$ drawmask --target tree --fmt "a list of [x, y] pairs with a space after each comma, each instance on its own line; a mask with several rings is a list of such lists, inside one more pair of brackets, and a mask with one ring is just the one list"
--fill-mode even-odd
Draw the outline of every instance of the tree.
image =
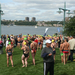
[[69, 21], [65, 24], [63, 33], [68, 36], [75, 36], [75, 16], [71, 17], [70, 17]]

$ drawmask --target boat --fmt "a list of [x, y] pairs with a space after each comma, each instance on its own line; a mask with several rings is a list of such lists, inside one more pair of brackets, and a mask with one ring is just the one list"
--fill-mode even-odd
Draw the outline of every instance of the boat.
[[34, 27], [37, 28], [37, 26]]

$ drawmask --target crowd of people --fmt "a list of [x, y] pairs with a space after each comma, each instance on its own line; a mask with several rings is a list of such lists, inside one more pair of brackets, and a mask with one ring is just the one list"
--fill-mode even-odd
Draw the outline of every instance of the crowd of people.
[[[53, 75], [54, 71], [53, 72], [54, 68], [53, 68], [54, 66], [56, 52], [56, 48], [59, 48], [61, 57], [61, 62], [65, 64], [64, 65], [68, 62], [66, 61], [69, 60], [73, 61], [73, 55], [75, 47], [75, 41], [74, 37], [75, 38], [74, 36], [70, 36], [56, 35], [51, 36], [49, 35], [45, 36], [39, 35], [34, 34], [36, 35], [29, 35], [31, 34], [24, 35], [20, 34], [16, 36], [15, 37], [12, 33], [12, 35], [8, 36], [10, 35], [2, 35], [0, 41], [0, 51], [3, 47], [3, 45], [6, 46], [6, 50], [5, 48], [7, 59], [7, 68], [9, 65], [9, 56], [11, 61], [12, 67], [14, 67], [13, 65], [13, 61], [12, 56], [13, 58], [12, 54], [14, 50], [15, 47], [17, 47], [22, 50], [23, 50], [23, 53], [22, 58], [21, 56], [23, 66], [21, 67], [27, 67], [27, 61], [30, 56], [29, 55], [30, 51], [32, 56], [33, 65], [35, 65], [35, 59], [36, 51], [40, 50], [39, 49], [41, 50], [41, 54], [40, 54], [44, 61], [44, 66], [45, 64], [47, 65], [46, 69], [47, 67], [47, 71], [45, 68], [46, 71], [44, 71], [44, 74], [47, 75], [47, 74], [49, 67], [52, 68], [51, 71], [50, 69], [50, 73], [53, 73], [49, 75]], [[2, 48], [1, 46], [2, 44]]]

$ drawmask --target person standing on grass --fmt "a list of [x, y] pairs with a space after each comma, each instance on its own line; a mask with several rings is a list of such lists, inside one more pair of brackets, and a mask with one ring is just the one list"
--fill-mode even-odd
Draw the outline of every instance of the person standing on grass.
[[60, 49], [61, 61], [63, 64], [63, 42], [65, 41], [62, 40], [60, 45]]
[[[28, 45], [27, 47], [26, 42], [23, 42], [23, 46], [22, 46], [21, 50], [23, 50], [22, 61], [23, 66], [21, 67], [27, 67], [27, 61], [29, 54], [29, 50], [30, 52]], [[24, 61], [25, 61], [25, 62], [24, 63]]]
[[21, 42], [20, 34], [17, 39], [18, 43], [17, 41], [17, 47], [20, 48]]
[[53, 50], [54, 61], [55, 61], [56, 49], [55, 51], [56, 45], [56, 44], [54, 40], [52, 40], [51, 46]]
[[66, 64], [68, 56], [68, 52], [70, 56], [70, 46], [68, 42], [68, 39], [66, 37], [64, 40], [63, 47], [64, 51], [63, 49], [63, 56], [64, 66]]
[[13, 61], [12, 56], [13, 58], [12, 51], [13, 45], [12, 47], [11, 42], [9, 42], [8, 45], [5, 50], [6, 50], [7, 60], [7, 67], [9, 67], [9, 56], [11, 61], [12, 66], [13, 68]]
[[35, 66], [35, 58], [37, 47], [37, 42], [35, 42], [35, 38], [33, 38], [31, 39], [32, 43], [30, 44], [31, 52], [33, 63]]
[[70, 54], [68, 60], [71, 60], [72, 63], [73, 59], [73, 54], [75, 51], [75, 36], [73, 36], [73, 38], [67, 42], [70, 44]]
[[47, 75], [49, 71], [50, 74], [48, 75], [54, 75], [54, 64], [53, 51], [51, 47], [51, 41], [50, 40], [46, 40], [46, 47], [42, 49], [41, 56], [43, 58], [44, 64], [44, 75]]

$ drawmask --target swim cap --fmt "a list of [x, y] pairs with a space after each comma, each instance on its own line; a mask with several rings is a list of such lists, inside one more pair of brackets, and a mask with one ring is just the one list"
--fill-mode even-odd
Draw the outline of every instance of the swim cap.
[[27, 38], [24, 38], [25, 41]]
[[10, 45], [11, 43], [12, 42], [7, 43]]
[[29, 34], [29, 36], [30, 36], [30, 35]]
[[52, 44], [54, 41], [55, 40], [52, 40]]
[[8, 39], [9, 41], [9, 38]]
[[26, 42], [24, 42], [24, 45], [26, 45]]

